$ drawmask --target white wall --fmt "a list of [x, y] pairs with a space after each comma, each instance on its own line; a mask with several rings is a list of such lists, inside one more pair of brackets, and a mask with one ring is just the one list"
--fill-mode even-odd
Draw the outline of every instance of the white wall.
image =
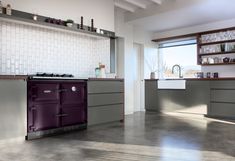
[[17, 23], [9, 22], [0, 19], [0, 74], [7, 75], [21, 75], [34, 74], [37, 72], [62, 73], [69, 73], [79, 77], [94, 77], [95, 73], [94, 69], [98, 66], [99, 62], [101, 62], [106, 65], [106, 72], [110, 72], [110, 39], [106, 38], [96, 38], [81, 34], [63, 31], [58, 31], [53, 29], [49, 29]]
[[83, 16], [84, 18], [84, 22], [86, 25], [90, 24], [90, 18], [94, 18], [95, 23], [95, 27], [96, 27], [112, 31], [114, 31], [114, 4], [113, 0], [2, 0], [3, 4], [6, 5], [7, 3], [11, 4], [12, 8], [14, 9], [32, 13], [36, 13], [42, 15], [50, 17], [64, 19], [64, 20], [69, 19], [73, 19], [75, 22], [80, 23], [80, 17]]
[[[149, 49], [154, 47], [154, 45], [151, 41], [151, 33], [145, 32], [142, 28], [125, 23], [124, 18], [124, 11], [116, 8], [115, 13], [115, 30], [116, 34], [118, 37], [122, 37], [124, 41], [124, 52], [122, 53], [117, 53], [119, 54], [123, 54], [123, 59], [124, 63], [119, 61], [117, 65], [124, 65], [123, 71], [118, 71], [118, 73], [123, 73], [125, 80], [125, 114], [130, 114], [134, 112], [134, 107], [135, 101], [134, 103], [135, 82], [134, 71], [133, 67], [135, 66], [133, 59], [135, 56], [133, 50], [133, 44], [135, 43], [139, 44], [143, 46], [141, 57], [141, 60], [144, 61], [144, 55], [148, 53]], [[142, 111], [145, 107], [141, 107]]]
[[[184, 35], [206, 31], [218, 29], [233, 27], [235, 26], [235, 19], [231, 19], [229, 20], [220, 21], [206, 24], [205, 24], [194, 26], [183, 28], [167, 31], [154, 33], [153, 39], [169, 37], [175, 36]], [[235, 65], [227, 65], [223, 66], [202, 66], [202, 71], [205, 72], [219, 72], [219, 76], [222, 77], [235, 77], [235, 71], [234, 73], [235, 67]]]
[[133, 47], [133, 26], [124, 23], [124, 14], [121, 10], [117, 9], [115, 11], [115, 28], [116, 36], [121, 37], [122, 37], [124, 41], [124, 46], [123, 44], [124, 49], [123, 53], [117, 53], [119, 54], [123, 54], [123, 56], [119, 56], [119, 57], [123, 57], [122, 61], [117, 62], [118, 66], [123, 65], [124, 65], [123, 71], [119, 71], [116, 73], [119, 73], [118, 77], [120, 77], [120, 75], [123, 75], [125, 79], [125, 114], [129, 114], [133, 113], [134, 109], [134, 92], [133, 94], [134, 89], [132, 71], [131, 66], [132, 66], [131, 62], [132, 61], [128, 62], [129, 59], [130, 61], [133, 53], [132, 51]]

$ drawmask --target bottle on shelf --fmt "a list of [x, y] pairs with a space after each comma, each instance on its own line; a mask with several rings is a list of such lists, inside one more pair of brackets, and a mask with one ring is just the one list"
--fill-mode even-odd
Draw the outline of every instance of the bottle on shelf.
[[12, 9], [10, 4], [7, 4], [6, 9], [6, 14], [8, 15], [12, 15]]
[[81, 16], [81, 22], [80, 29], [84, 30], [82, 29], [84, 29], [83, 22], [83, 16]]
[[3, 6], [1, 0], [0, 2], [0, 14], [4, 13], [3, 12]]
[[94, 30], [94, 19], [91, 19], [91, 32], [95, 31]]

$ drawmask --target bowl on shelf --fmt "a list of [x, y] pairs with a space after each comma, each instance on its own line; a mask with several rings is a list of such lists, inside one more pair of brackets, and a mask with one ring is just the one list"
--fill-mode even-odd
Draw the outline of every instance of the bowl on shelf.
[[66, 23], [67, 27], [72, 27], [73, 25], [73, 23]]
[[230, 58], [226, 57], [224, 58], [223, 59], [223, 63], [229, 63], [230, 62]]

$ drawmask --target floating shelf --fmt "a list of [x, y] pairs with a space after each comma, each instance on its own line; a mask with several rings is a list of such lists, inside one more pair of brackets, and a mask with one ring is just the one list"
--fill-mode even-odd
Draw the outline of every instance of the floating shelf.
[[208, 64], [199, 64], [202, 66], [212, 66], [225, 65], [235, 65], [235, 62], [231, 62], [229, 63], [222, 63]]
[[101, 37], [108, 38], [115, 38], [115, 33], [110, 31], [101, 29], [101, 32], [102, 30], [104, 34], [88, 31], [88, 26], [85, 26], [84, 24], [84, 30], [82, 29], [78, 29], [78, 24], [76, 24], [74, 23], [73, 27], [68, 27], [63, 25], [59, 25], [46, 22], [45, 21], [48, 17], [37, 15], [38, 19], [37, 21], [33, 20], [33, 14], [20, 11], [16, 10], [12, 10], [12, 15], [0, 14], [0, 19], [1, 19], [13, 22], [18, 22], [22, 24], [26, 24], [45, 28], [54, 29], [62, 31], [73, 32], [83, 34], [85, 34], [89, 36]]
[[226, 52], [219, 52], [211, 53], [199, 54], [199, 56], [204, 56], [215, 55], [219, 55], [232, 54], [234, 53], [235, 55], [235, 51], [230, 51]]
[[223, 41], [218, 41], [206, 43], [200, 43], [197, 45], [202, 46], [212, 45], [219, 44], [227, 43], [231, 42], [235, 42], [235, 40], [227, 40]]

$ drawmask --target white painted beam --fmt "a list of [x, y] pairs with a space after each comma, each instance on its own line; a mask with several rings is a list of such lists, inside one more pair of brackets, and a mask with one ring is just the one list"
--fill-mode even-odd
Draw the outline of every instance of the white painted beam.
[[146, 5], [134, 0], [123, 0], [133, 5], [143, 9], [146, 9]]
[[114, 4], [115, 6], [130, 12], [135, 12], [135, 9], [131, 7], [129, 7], [123, 4], [117, 3], [119, 2], [114, 2]]
[[150, 0], [153, 2], [159, 5], [163, 4], [162, 3], [162, 0]]

